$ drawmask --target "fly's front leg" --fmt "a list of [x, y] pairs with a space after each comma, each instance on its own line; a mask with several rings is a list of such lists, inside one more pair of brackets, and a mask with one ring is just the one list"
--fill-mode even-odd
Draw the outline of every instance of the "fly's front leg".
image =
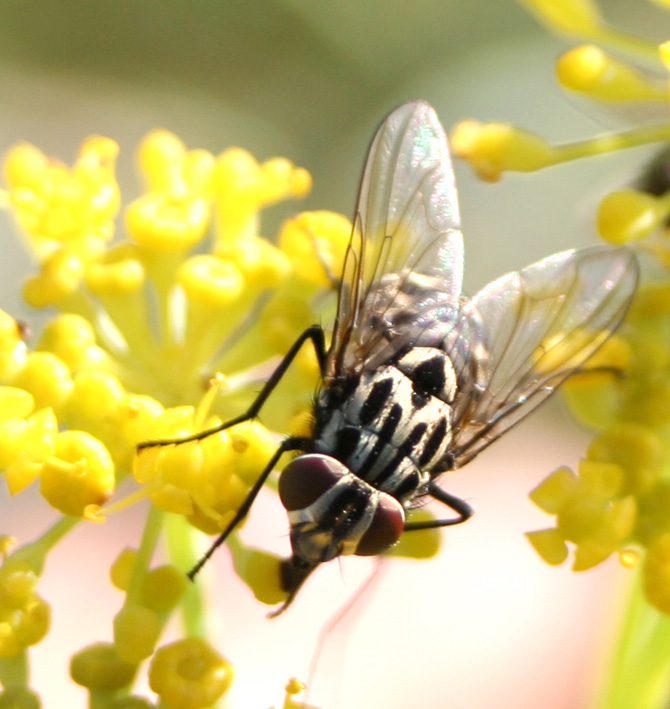
[[450, 526], [463, 523], [469, 519], [475, 512], [472, 508], [466, 501], [447, 492], [432, 481], [427, 485], [427, 493], [437, 500], [441, 502], [457, 513], [457, 517], [440, 520], [430, 520], [418, 522], [405, 522], [404, 531], [412, 531]]
[[145, 448], [185, 443], [190, 441], [199, 440], [228, 428], [256, 417], [263, 405], [286, 372], [302, 346], [307, 340], [311, 340], [316, 353], [321, 374], [325, 371], [326, 356], [325, 339], [323, 329], [316, 324], [306, 329], [298, 338], [289, 350], [282, 361], [265, 383], [259, 394], [246, 412], [218, 426], [195, 433], [181, 438], [173, 439], [150, 440], [141, 443], [137, 446], [138, 452]]
[[224, 543], [228, 536], [247, 514], [261, 489], [278, 462], [282, 454], [288, 451], [299, 450], [304, 450], [308, 440], [301, 438], [287, 438], [282, 443], [272, 457], [247, 495], [244, 501], [222, 533], [216, 539], [205, 554], [187, 574], [192, 582], [195, 576], [220, 545]]

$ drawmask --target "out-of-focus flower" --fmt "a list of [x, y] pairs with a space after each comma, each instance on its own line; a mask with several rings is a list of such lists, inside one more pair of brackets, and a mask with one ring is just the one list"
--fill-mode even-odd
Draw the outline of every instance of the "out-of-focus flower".
[[[531, 499], [547, 514], [555, 516], [555, 526], [528, 533], [529, 540], [545, 562], [558, 566], [573, 553], [573, 570], [582, 571], [596, 566], [615, 553], [625, 566], [642, 569], [641, 596], [633, 598], [631, 616], [640, 627], [625, 626], [604, 707], [655, 707], [667, 704], [667, 677], [670, 670], [668, 623], [660, 614], [670, 615], [670, 236], [670, 161], [666, 150], [638, 184], [610, 193], [602, 200], [594, 223], [601, 237], [612, 244], [634, 244], [644, 262], [653, 261], [620, 329], [581, 371], [563, 385], [564, 396], [577, 419], [596, 433], [576, 471], [562, 466], [531, 491]], [[662, 106], [667, 115], [670, 44], [658, 45], [608, 27], [596, 3], [589, 0], [521, 0], [548, 28], [590, 43], [570, 48], [557, 62], [557, 78], [564, 89], [608, 105], [645, 102]], [[483, 180], [497, 181], [505, 171], [530, 171], [571, 160], [670, 138], [670, 121], [554, 147], [538, 136], [510, 125], [464, 121], [456, 126], [451, 138], [455, 153], [468, 161]], [[656, 4], [670, 10], [666, 1]]]

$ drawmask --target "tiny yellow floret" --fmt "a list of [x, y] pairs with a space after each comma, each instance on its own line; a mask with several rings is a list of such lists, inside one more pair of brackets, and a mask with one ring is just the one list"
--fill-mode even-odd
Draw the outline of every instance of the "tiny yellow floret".
[[118, 554], [110, 569], [110, 577], [113, 584], [117, 589], [125, 591], [128, 590], [138, 554], [137, 550], [129, 547], [126, 547]]
[[154, 653], [149, 670], [149, 685], [165, 704], [175, 709], [202, 709], [213, 704], [226, 692], [232, 682], [233, 674], [233, 667], [203, 639], [193, 637], [177, 641], [162, 647]]
[[604, 198], [599, 206], [596, 219], [598, 232], [603, 239], [613, 244], [622, 244], [644, 238], [657, 229], [667, 215], [667, 209], [659, 199], [649, 194], [630, 189], [610, 193]]
[[285, 222], [280, 232], [279, 241], [280, 248], [288, 255], [291, 260], [296, 277], [313, 287], [322, 288], [332, 286], [332, 279], [339, 278], [352, 229], [351, 222], [341, 215], [326, 211], [317, 211], [313, 212], [304, 212]]
[[60, 432], [56, 438], [54, 454], [44, 462], [40, 478], [41, 493], [50, 504], [65, 514], [76, 516], [83, 516], [88, 505], [102, 506], [109, 498], [114, 490], [115, 482], [114, 464], [108, 451], [100, 441], [86, 432], [71, 430]]
[[651, 82], [628, 65], [603, 51], [600, 47], [592, 45], [583, 45], [572, 49], [562, 55], [557, 62], [557, 76], [563, 87], [573, 91], [583, 93], [594, 99], [609, 101], [653, 100], [664, 100], [667, 96], [667, 89]]
[[122, 608], [114, 618], [114, 645], [120, 658], [131, 663], [138, 663], [150, 656], [153, 652], [159, 637], [162, 627], [161, 620], [155, 612], [143, 605], [130, 605]]
[[481, 179], [491, 182], [498, 181], [505, 170], [519, 171], [533, 171], [552, 164], [555, 160], [555, 150], [539, 136], [507, 124], [497, 123], [482, 123], [472, 120], [459, 122], [452, 131], [451, 144], [455, 155], [468, 161]]
[[166, 564], [149, 570], [143, 580], [141, 591], [141, 598], [143, 605], [158, 614], [165, 614], [170, 612], [179, 602], [186, 590], [188, 582], [187, 578], [183, 571], [172, 565]]
[[84, 648], [72, 656], [70, 663], [70, 675], [76, 683], [91, 690], [109, 691], [122, 688], [131, 682], [136, 672], [136, 664], [120, 658], [116, 649], [113, 644], [99, 642]]

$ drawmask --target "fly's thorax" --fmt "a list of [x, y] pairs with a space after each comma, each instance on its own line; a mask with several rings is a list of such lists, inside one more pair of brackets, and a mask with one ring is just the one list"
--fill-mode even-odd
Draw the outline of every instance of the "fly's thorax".
[[279, 495], [288, 513], [291, 530], [291, 541], [294, 557], [307, 565], [315, 565], [346, 554], [369, 555], [380, 554], [395, 543], [403, 532], [405, 516], [403, 507], [396, 499], [376, 489], [351, 472], [339, 461], [328, 456], [317, 454], [306, 454], [293, 459], [283, 471], [279, 483]]
[[335, 388], [322, 390], [315, 406], [314, 450], [339, 460], [352, 472], [377, 489], [391, 495], [407, 505], [434, 475], [447, 469], [451, 439], [452, 406], [457, 390], [457, 379], [449, 356], [438, 347], [414, 347], [398, 354], [390, 363], [347, 380]]

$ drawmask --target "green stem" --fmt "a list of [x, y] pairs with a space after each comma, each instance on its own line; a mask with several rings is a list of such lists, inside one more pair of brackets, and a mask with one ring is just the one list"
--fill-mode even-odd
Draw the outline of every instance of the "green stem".
[[14, 559], [23, 559], [29, 562], [34, 570], [39, 575], [42, 573], [47, 555], [52, 548], [78, 524], [82, 521], [82, 518], [70, 516], [63, 516], [38, 539], [19, 548], [10, 557]]
[[620, 631], [612, 663], [611, 672], [605, 693], [599, 705], [600, 709], [662, 709], [668, 706], [670, 695], [670, 617], [664, 615], [649, 605], [643, 594], [639, 578], [631, 590], [629, 601]]
[[670, 124], [665, 124], [643, 127], [620, 133], [600, 136], [596, 138], [558, 146], [554, 148], [555, 158], [552, 164], [583, 158], [656, 142], [665, 142], [670, 140]]
[[133, 569], [126, 598], [125, 605], [129, 606], [139, 602], [142, 583], [149, 567], [162, 529], [165, 513], [155, 505], [150, 504], [143, 534]]
[[[182, 515], [167, 514], [165, 522], [168, 553], [171, 562], [185, 573], [195, 565], [199, 557], [194, 540], [194, 532], [193, 528]], [[182, 619], [186, 635], [191, 636], [206, 637], [205, 610], [205, 605], [202, 592], [202, 586], [199, 582], [189, 583], [189, 585], [181, 605]]]
[[641, 60], [659, 70], [660, 66], [660, 57], [657, 45], [648, 40], [621, 32], [615, 29], [607, 27], [602, 27], [599, 32], [592, 37], [593, 40], [611, 48], [620, 53], [626, 53], [639, 63]]
[[27, 655], [27, 649], [24, 648], [21, 652], [13, 656], [0, 658], [0, 685], [5, 688], [14, 687], [26, 687], [29, 680], [29, 665]]

